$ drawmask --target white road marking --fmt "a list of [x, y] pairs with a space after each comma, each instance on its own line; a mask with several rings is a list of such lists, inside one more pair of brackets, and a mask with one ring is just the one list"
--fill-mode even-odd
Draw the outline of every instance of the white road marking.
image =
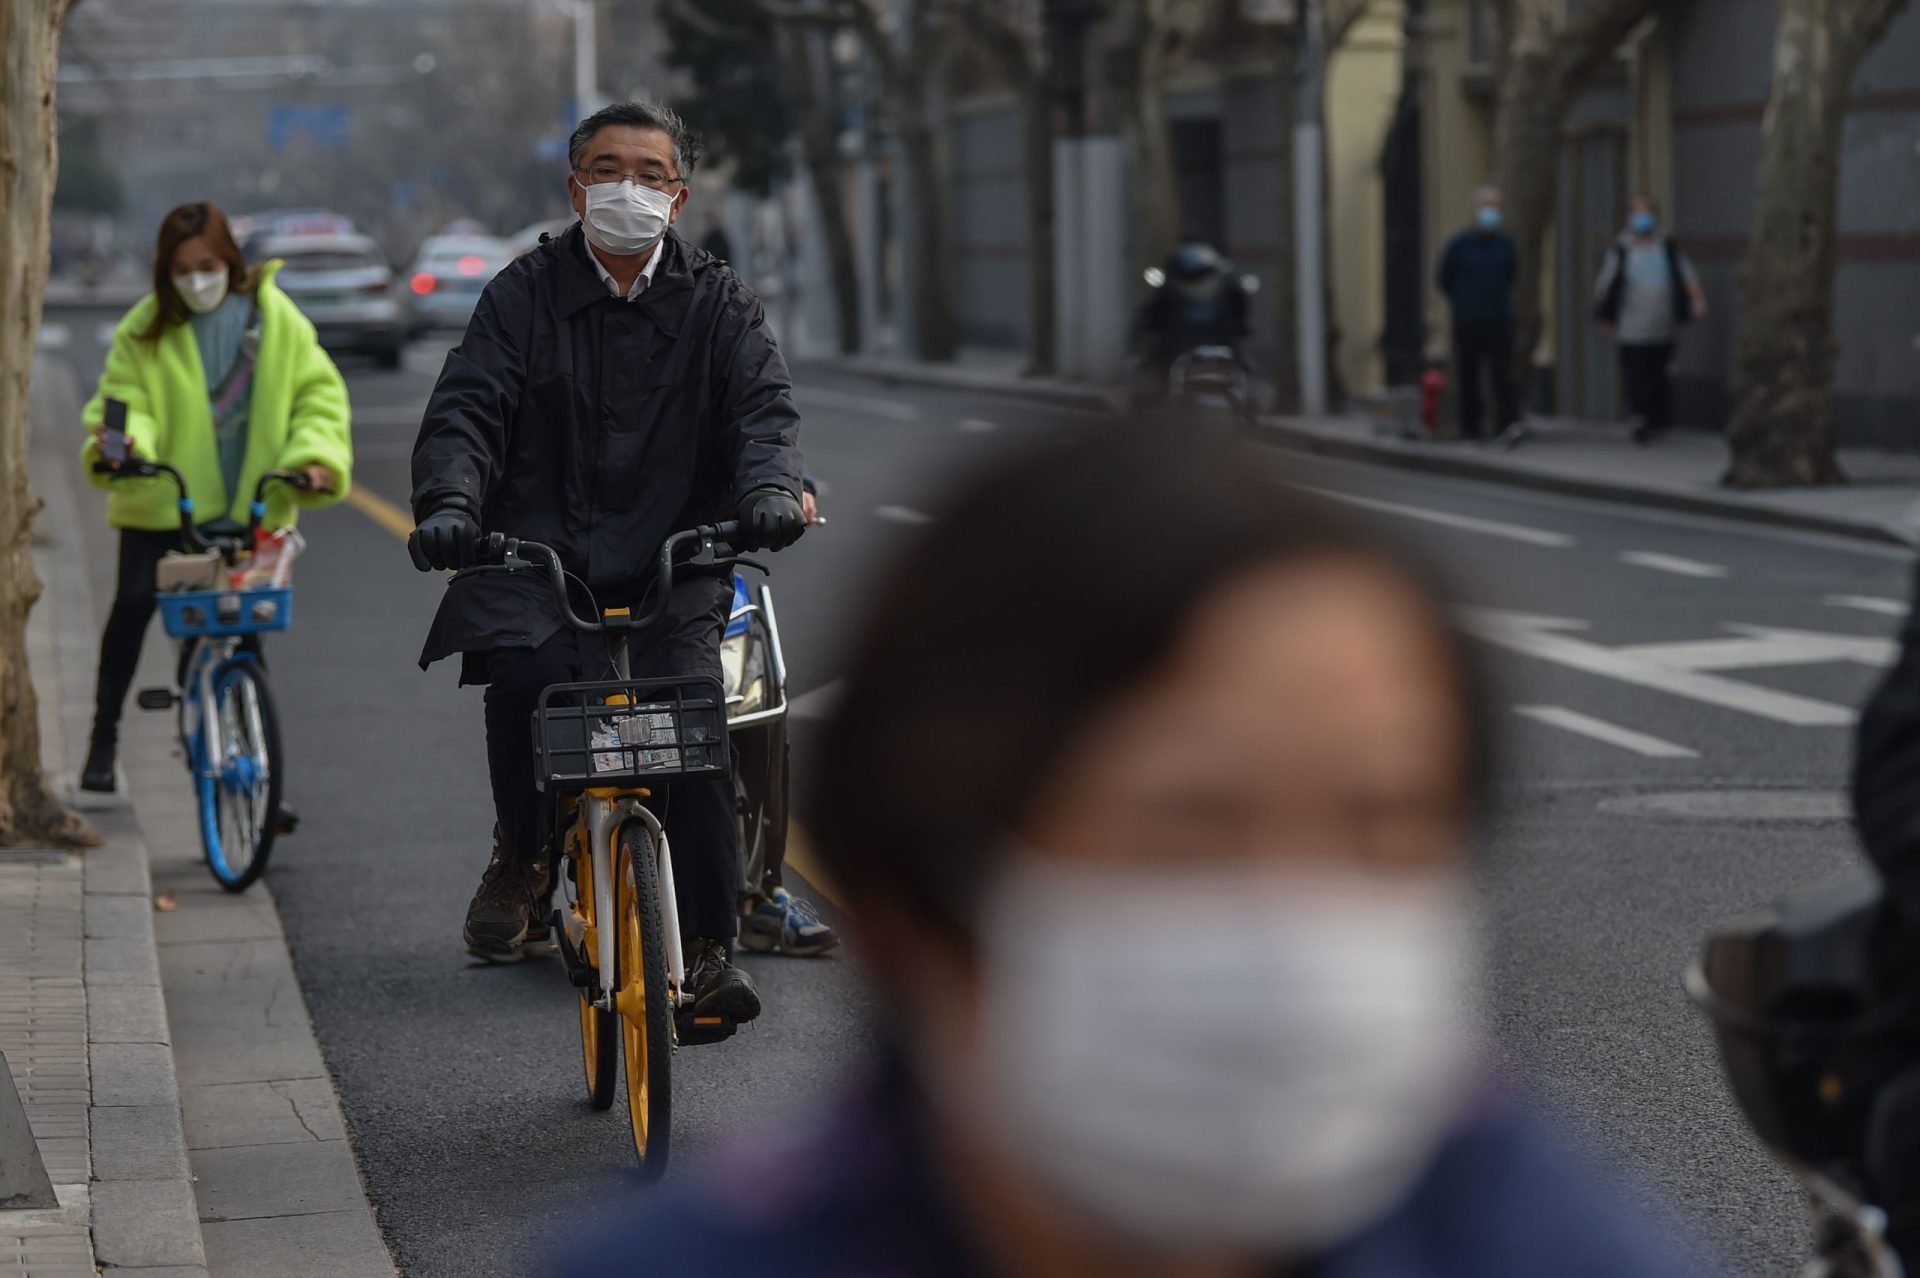
[[931, 516], [909, 507], [897, 505], [889, 505], [876, 508], [874, 515], [884, 521], [915, 526], [933, 523]]
[[921, 410], [914, 405], [900, 401], [840, 392], [803, 384], [795, 388], [795, 394], [798, 398], [827, 408], [867, 414], [899, 421], [916, 421], [921, 419]]
[[1707, 579], [1726, 578], [1730, 571], [1723, 566], [1655, 552], [1623, 552], [1619, 557], [1622, 563], [1685, 577]]
[[1890, 598], [1855, 595], [1829, 595], [1823, 601], [1830, 606], [1848, 608], [1890, 617], [1905, 617], [1910, 609], [1905, 602]]
[[958, 421], [958, 429], [961, 433], [970, 434], [984, 434], [1000, 430], [1000, 423], [976, 418], [966, 418]]
[[828, 717], [833, 711], [845, 690], [845, 680], [835, 680], [791, 699], [789, 703], [788, 714], [789, 719], [820, 719]]
[[1515, 706], [1516, 713], [1524, 717], [1625, 749], [1649, 758], [1699, 758], [1698, 751], [1559, 706]]
[[1734, 638], [1633, 645], [1613, 649], [1618, 655], [1697, 672], [1845, 662], [1877, 667], [1891, 666], [1897, 655], [1897, 645], [1889, 639], [1758, 626], [1728, 625], [1726, 629], [1741, 637]]
[[1370, 510], [1549, 548], [1567, 548], [1577, 545], [1577, 539], [1567, 534], [1392, 502], [1331, 490], [1299, 485], [1328, 499]]
[[40, 328], [37, 339], [37, 348], [43, 350], [58, 350], [66, 348], [72, 341], [72, 330], [68, 325], [56, 322], [44, 322]]
[[1565, 619], [1547, 618], [1486, 608], [1462, 609], [1462, 628], [1484, 640], [1520, 654], [1603, 677], [1794, 726], [1847, 727], [1857, 718], [1851, 707], [1764, 688], [1681, 667], [1666, 665], [1555, 631], [1585, 627], [1584, 621], [1566, 625]]

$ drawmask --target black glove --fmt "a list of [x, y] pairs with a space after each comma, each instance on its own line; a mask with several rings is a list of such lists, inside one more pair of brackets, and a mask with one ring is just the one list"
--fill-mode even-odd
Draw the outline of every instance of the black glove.
[[775, 489], [761, 489], [749, 494], [740, 504], [738, 515], [747, 544], [743, 549], [777, 551], [795, 543], [806, 530], [806, 522], [801, 504], [786, 491]]
[[439, 569], [461, 569], [472, 566], [477, 560], [480, 529], [472, 515], [461, 505], [446, 505], [438, 508], [417, 526], [408, 538], [408, 548], [415, 567], [423, 572]]

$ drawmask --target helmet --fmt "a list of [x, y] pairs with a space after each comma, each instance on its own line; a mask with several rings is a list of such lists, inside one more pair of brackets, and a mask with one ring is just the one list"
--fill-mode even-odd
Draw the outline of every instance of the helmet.
[[1220, 273], [1226, 268], [1226, 260], [1212, 245], [1200, 241], [1189, 241], [1181, 244], [1170, 253], [1166, 261], [1165, 274], [1170, 281], [1177, 283], [1198, 281]]

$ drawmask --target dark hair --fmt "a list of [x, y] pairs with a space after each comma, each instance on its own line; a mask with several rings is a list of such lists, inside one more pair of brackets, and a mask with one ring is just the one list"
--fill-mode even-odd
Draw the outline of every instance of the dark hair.
[[229, 289], [236, 293], [247, 293], [255, 286], [253, 277], [222, 210], [210, 202], [194, 202], [175, 207], [163, 219], [158, 234], [153, 266], [153, 279], [156, 313], [138, 339], [150, 342], [157, 341], [167, 329], [186, 320], [189, 313], [173, 284], [173, 263], [176, 252], [185, 241], [204, 235], [210, 242], [216, 255], [229, 266]]
[[664, 132], [671, 141], [679, 177], [689, 180], [706, 152], [701, 136], [689, 128], [679, 114], [664, 105], [643, 101], [630, 101], [612, 104], [590, 115], [579, 124], [570, 136], [568, 150], [569, 166], [577, 168], [582, 154], [597, 133], [608, 126], [624, 125]]
[[812, 758], [807, 812], [822, 864], [854, 901], [900, 899], [960, 929], [999, 846], [1027, 819], [1065, 757], [1102, 709], [1141, 684], [1168, 658], [1201, 607], [1225, 587], [1261, 568], [1327, 558], [1353, 560], [1405, 582], [1425, 601], [1434, 631], [1446, 649], [1463, 713], [1470, 811], [1482, 809], [1491, 749], [1484, 683], [1472, 651], [1451, 627], [1436, 577], [1398, 546], [1285, 480], [1276, 455], [1259, 447], [1206, 440], [1189, 431], [1110, 427], [1060, 436], [993, 465], [954, 492], [938, 516], [875, 580], [845, 668], [853, 672]]

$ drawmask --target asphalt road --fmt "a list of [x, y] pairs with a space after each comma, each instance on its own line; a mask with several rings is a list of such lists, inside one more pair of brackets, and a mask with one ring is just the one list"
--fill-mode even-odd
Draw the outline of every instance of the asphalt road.
[[[1799, 1199], [1746, 1135], [1721, 1086], [1706, 1029], [1680, 993], [1679, 975], [1707, 929], [1755, 904], [1858, 865], [1838, 803], [1850, 751], [1849, 712], [1869, 690], [1907, 594], [1908, 557], [1885, 547], [1301, 458], [1299, 482], [1362, 501], [1453, 569], [1468, 623], [1488, 638], [1500, 678], [1495, 714], [1506, 735], [1499, 819], [1484, 851], [1494, 945], [1490, 1000], [1500, 1044], [1518, 1078], [1581, 1139], [1621, 1160], [1627, 1191], [1716, 1245], [1741, 1274], [1791, 1274], [1805, 1248]], [[295, 629], [274, 648], [275, 689], [286, 721], [292, 794], [309, 819], [270, 870], [320, 1041], [337, 1082], [383, 1229], [407, 1275], [518, 1274], [575, 1214], [601, 1209], [632, 1159], [622, 1110], [594, 1115], [583, 1105], [573, 1001], [551, 963], [499, 969], [471, 964], [459, 944], [460, 918], [485, 857], [490, 822], [477, 689], [456, 689], [453, 670], [414, 665], [438, 585], [413, 571], [392, 531], [344, 507], [310, 519]], [[980, 394], [894, 389], [801, 369], [806, 446], [831, 523], [777, 559], [774, 579], [797, 693], [832, 688], [835, 631], [859, 601], [863, 567], [896, 542], [956, 471], [1044, 423], [1049, 410]], [[846, 957], [812, 961], [748, 958], [768, 1012], [730, 1044], [684, 1052], [675, 1061], [675, 1140], [682, 1170], [700, 1150], [806, 1112], [858, 1056], [871, 1006]], [[352, 368], [359, 486], [404, 505], [408, 453], [437, 357], [423, 345], [400, 372]], [[85, 380], [97, 355], [78, 324], [70, 353]]]

